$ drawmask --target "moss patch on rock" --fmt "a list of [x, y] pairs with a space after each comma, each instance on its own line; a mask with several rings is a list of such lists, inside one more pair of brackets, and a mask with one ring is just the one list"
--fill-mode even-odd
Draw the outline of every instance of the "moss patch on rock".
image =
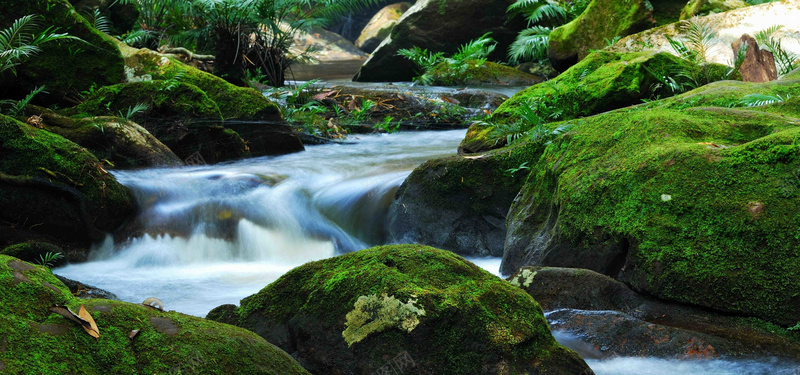
[[43, 26], [56, 26], [59, 33], [65, 33], [82, 39], [85, 43], [78, 41], [62, 41], [44, 44], [40, 53], [27, 60], [17, 68], [17, 76], [6, 71], [0, 78], [0, 84], [6, 92], [21, 98], [35, 87], [45, 85], [50, 95], [47, 100], [61, 103], [65, 97], [75, 98], [82, 92], [94, 85], [101, 86], [118, 83], [124, 80], [124, 63], [119, 50], [111, 38], [90, 26], [84, 18], [77, 13], [67, 0], [32, 0], [30, 1], [3, 1], [0, 5], [0, 28], [7, 28], [18, 18], [31, 14], [44, 16]]
[[[539, 307], [529, 295], [450, 252], [417, 245], [396, 245], [372, 248], [329, 259], [308, 263], [289, 272], [257, 294], [244, 299], [238, 311], [238, 324], [255, 331], [290, 352], [295, 352], [307, 369], [320, 373], [372, 373], [405, 351], [420, 372], [432, 371], [450, 374], [528, 373], [575, 374], [588, 369], [583, 361], [573, 352], [555, 343]], [[416, 315], [420, 323], [412, 330], [388, 328], [370, 333], [362, 340], [349, 346], [342, 335], [348, 313], [356, 309], [359, 300], [367, 296], [389, 294], [403, 303], [414, 299], [413, 308], [424, 309], [425, 315]]]
[[698, 16], [705, 16], [711, 13], [720, 13], [735, 9], [741, 8], [749, 6], [749, 4], [741, 0], [690, 0], [682, 10], [680, 15], [680, 19], [683, 20]]
[[606, 46], [607, 40], [611, 40], [618, 36], [623, 37], [654, 27], [653, 8], [649, 1], [643, 0], [620, 1], [614, 0], [593, 0], [583, 13], [572, 21], [555, 29], [550, 35], [549, 42], [549, 56], [551, 61], [556, 69], [563, 71], [586, 57], [594, 49], [600, 49]]
[[111, 232], [121, 224], [134, 209], [130, 192], [105, 171], [99, 161], [85, 149], [60, 136], [33, 127], [6, 116], [0, 116], [0, 204], [4, 225], [11, 229], [45, 234], [66, 243], [88, 245], [89, 241], [101, 239], [104, 232]]
[[532, 155], [531, 174], [508, 214], [508, 238], [502, 272], [513, 272], [519, 265], [530, 264], [588, 268], [619, 278], [636, 289], [662, 298], [760, 318], [787, 325], [800, 321], [800, 294], [795, 286], [800, 282], [800, 231], [800, 218], [795, 207], [800, 191], [800, 110], [794, 99], [760, 107], [736, 108], [746, 95], [756, 93], [800, 96], [797, 80], [762, 84], [719, 82], [673, 98], [572, 121], [572, 131], [549, 145], [541, 156]]
[[458, 85], [532, 85], [545, 81], [543, 77], [537, 76], [523, 72], [514, 68], [496, 63], [487, 61], [482, 63], [474, 60], [467, 60], [463, 69], [454, 69], [453, 64], [446, 62], [440, 63], [429, 72], [425, 73], [432, 78], [431, 84], [447, 86]]
[[[8, 256], [0, 255], [0, 365], [5, 372], [19, 374], [106, 374], [197, 373], [222, 374], [308, 374], [290, 356], [253, 333], [239, 328], [173, 312], [162, 312], [146, 306], [110, 300], [81, 300], [73, 297], [67, 288], [46, 268], [29, 264]], [[82, 304], [96, 322], [100, 332], [99, 340], [89, 336], [80, 325], [48, 310], [53, 305], [66, 306], [76, 312]]]

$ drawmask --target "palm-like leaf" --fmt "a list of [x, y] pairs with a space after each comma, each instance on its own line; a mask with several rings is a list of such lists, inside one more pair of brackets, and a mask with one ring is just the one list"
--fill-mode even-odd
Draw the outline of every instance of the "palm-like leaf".
[[754, 107], [780, 103], [790, 98], [790, 96], [773, 95], [759, 94], [750, 94], [745, 96], [740, 100], [739, 104], [746, 107]]
[[774, 38], [773, 34], [783, 27], [779, 25], [775, 25], [758, 32], [755, 36], [756, 41], [765, 49], [773, 54], [778, 72], [779, 75], [783, 75], [788, 73], [800, 66], [799, 60], [800, 56], [784, 49], [783, 48], [779, 39]]
[[509, 59], [513, 62], [517, 62], [531, 60], [540, 60], [547, 57], [549, 50], [549, 35], [552, 29], [544, 26], [535, 26], [524, 30], [519, 34], [509, 48]]
[[70, 39], [71, 40], [82, 41], [81, 39], [61, 33], [55, 33], [52, 27], [40, 32], [35, 31], [41, 28], [41, 18], [33, 15], [28, 15], [15, 20], [11, 26], [0, 31], [0, 73], [8, 70], [15, 74], [15, 67], [25, 59], [42, 51], [39, 45], [58, 40]]

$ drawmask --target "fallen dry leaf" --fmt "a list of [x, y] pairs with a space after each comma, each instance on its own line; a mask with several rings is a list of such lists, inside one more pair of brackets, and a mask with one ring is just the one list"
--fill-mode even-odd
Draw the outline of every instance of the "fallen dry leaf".
[[84, 324], [82, 325], [86, 332], [93, 337], [98, 338], [100, 337], [99, 329], [96, 323], [92, 317], [84, 307], [82, 304], [77, 315], [85, 321], [89, 323], [89, 325]]
[[132, 330], [129, 334], [129, 338], [132, 340], [137, 336], [140, 330], [136, 329], [137, 330]]

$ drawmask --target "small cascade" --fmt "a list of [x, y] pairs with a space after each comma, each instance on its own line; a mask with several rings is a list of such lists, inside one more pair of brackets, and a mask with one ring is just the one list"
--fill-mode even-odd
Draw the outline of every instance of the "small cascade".
[[465, 130], [452, 131], [363, 136], [353, 140], [355, 144], [312, 146], [305, 152], [277, 157], [257, 158], [210, 166], [114, 172], [115, 178], [132, 190], [141, 210], [136, 217], [92, 251], [89, 262], [61, 267], [55, 273], [110, 291], [125, 301], [140, 302], [148, 297], [158, 297], [167, 304], [167, 308], [202, 317], [212, 308], [225, 303], [238, 303], [239, 299], [256, 292], [292, 268], [304, 263], [384, 243], [386, 215], [396, 191], [414, 167], [429, 159], [453, 154]]

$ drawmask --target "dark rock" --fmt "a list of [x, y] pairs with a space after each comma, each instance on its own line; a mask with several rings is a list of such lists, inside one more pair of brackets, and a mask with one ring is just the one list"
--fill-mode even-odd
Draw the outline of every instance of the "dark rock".
[[521, 287], [537, 300], [545, 311], [553, 311], [546, 315], [554, 330], [566, 330], [593, 344], [603, 357], [614, 356], [649, 356], [691, 358], [720, 357], [748, 357], [779, 356], [785, 358], [798, 358], [800, 354], [800, 335], [796, 334], [793, 340], [789, 331], [781, 335], [774, 332], [775, 327], [756, 319], [721, 314], [706, 309], [658, 300], [635, 292], [622, 283], [611, 278], [589, 270], [551, 267], [526, 267], [519, 270], [509, 279], [513, 284]]
[[743, 81], [748, 82], [767, 82], [777, 79], [777, 72], [773, 53], [769, 51], [760, 49], [756, 40], [751, 36], [747, 34], [743, 34], [740, 38], [731, 45], [735, 56], [738, 56], [742, 45], [746, 45], [745, 57], [739, 69]]
[[[64, 254], [64, 250], [58, 246], [50, 243], [38, 241], [29, 241], [31, 242], [22, 243], [13, 245], [0, 250], [0, 254], [11, 256], [22, 260], [26, 262], [37, 263], [49, 253], [54, 254]], [[62, 258], [53, 262], [52, 266], [58, 266], [66, 262], [66, 258]]]
[[399, 18], [413, 5], [409, 3], [404, 2], [387, 5], [375, 14], [364, 27], [355, 43], [357, 47], [368, 53], [373, 52], [376, 47], [388, 36]]
[[228, 324], [235, 325], [237, 316], [236, 312], [237, 306], [232, 304], [225, 304], [217, 307], [213, 309], [207, 314], [206, 319]]
[[488, 90], [472, 89], [461, 89], [455, 91], [451, 96], [457, 100], [458, 100], [460, 106], [471, 108], [483, 109], [491, 112], [497, 109], [504, 101], [508, 99], [507, 95]]
[[412, 367], [415, 373], [523, 374], [528, 373], [570, 374], [592, 373], [579, 356], [555, 343], [538, 306], [530, 296], [450, 252], [417, 245], [398, 245], [373, 248], [307, 264], [290, 271], [255, 295], [245, 298], [237, 311], [240, 324], [290, 352], [311, 372], [323, 374], [371, 374], [399, 361]]
[[70, 291], [75, 296], [79, 298], [89, 299], [92, 298], [98, 298], [114, 300], [118, 300], [117, 296], [114, 294], [105, 290], [73, 280], [67, 278], [59, 275], [55, 275]]
[[526, 22], [521, 15], [508, 20], [506, 9], [512, 2], [508, 0], [472, 1], [420, 0], [400, 18], [390, 34], [364, 64], [354, 78], [354, 81], [370, 82], [391, 81], [410, 81], [417, 73], [417, 68], [412, 62], [397, 54], [398, 49], [418, 47], [433, 51], [439, 51], [449, 54], [455, 53], [459, 46], [490, 32], [492, 38], [498, 42], [498, 46], [489, 59], [504, 60], [506, 51], [519, 32], [526, 27]]
[[416, 168], [399, 189], [390, 208], [388, 229], [391, 241], [398, 243], [419, 243], [442, 248], [464, 255], [502, 255], [506, 228], [504, 224], [505, 216], [526, 175], [524, 169], [512, 177], [507, 170], [521, 165], [517, 158], [522, 149], [508, 152], [474, 157], [459, 156], [431, 160]]

